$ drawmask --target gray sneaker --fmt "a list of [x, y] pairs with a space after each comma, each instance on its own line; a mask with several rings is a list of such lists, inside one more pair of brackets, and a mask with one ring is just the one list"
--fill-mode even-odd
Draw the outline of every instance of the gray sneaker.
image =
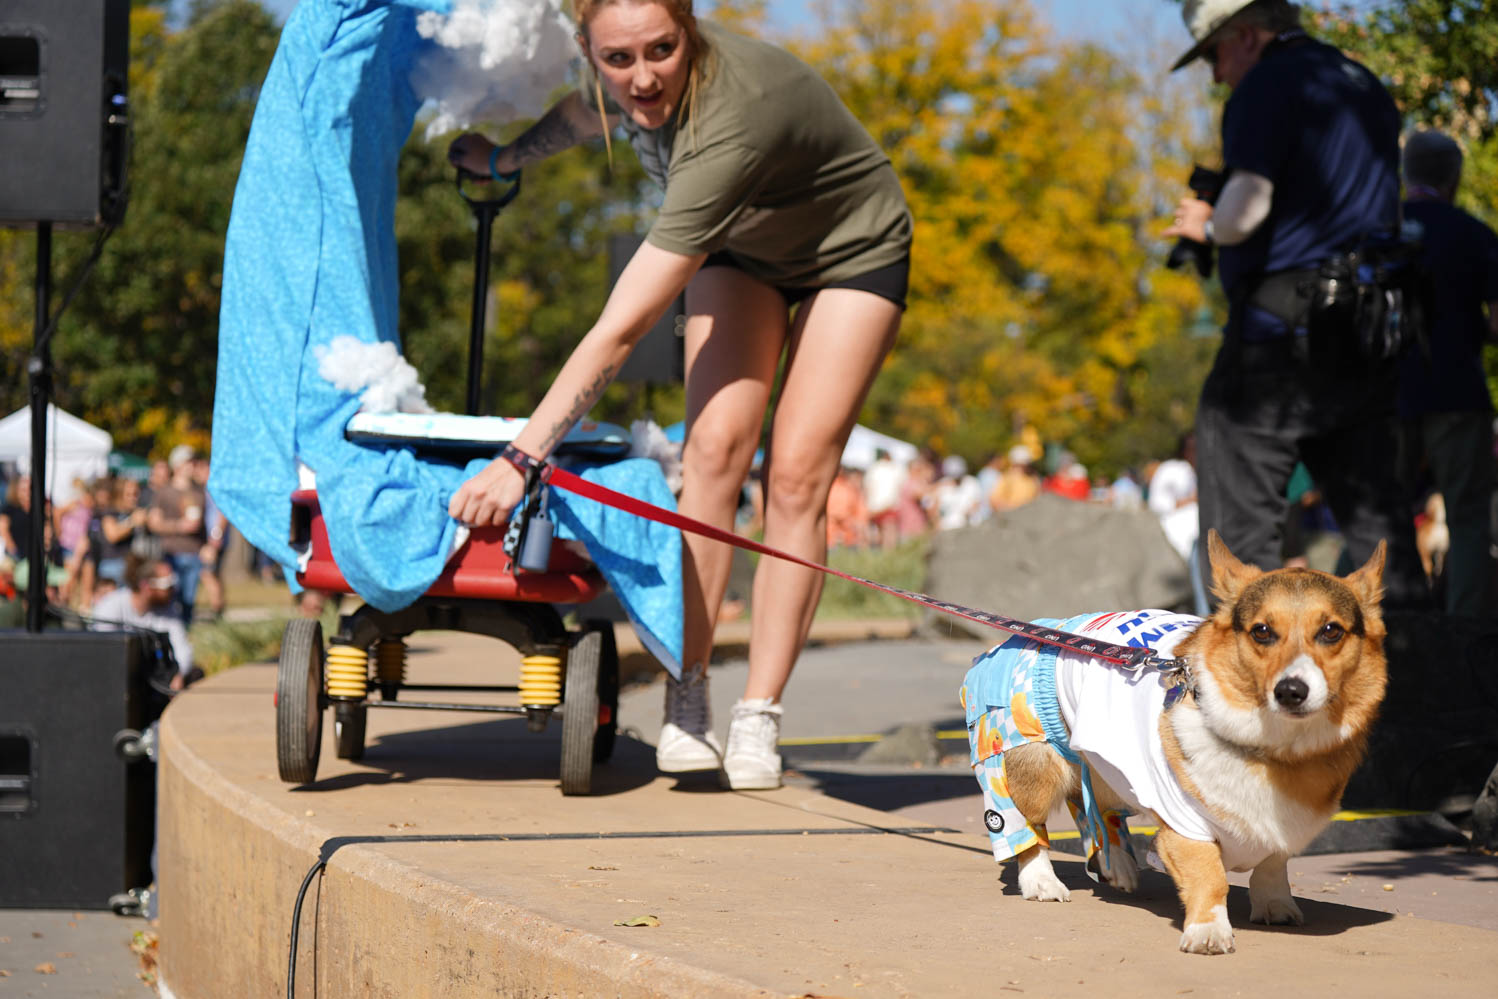
[[767, 699], [739, 700], [733, 707], [721, 777], [722, 785], [731, 789], [770, 789], [780, 787], [783, 765], [777, 746], [783, 707]]
[[683, 669], [683, 679], [679, 681], [667, 676], [665, 695], [665, 720], [659, 737], [656, 756], [658, 769], [665, 773], [682, 773], [720, 769], [723, 749], [712, 732], [708, 678], [705, 668]]

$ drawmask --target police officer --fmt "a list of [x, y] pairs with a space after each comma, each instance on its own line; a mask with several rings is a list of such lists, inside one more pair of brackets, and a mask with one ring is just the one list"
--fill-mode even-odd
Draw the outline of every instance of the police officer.
[[1453, 204], [1462, 173], [1463, 154], [1457, 142], [1440, 132], [1421, 129], [1406, 137], [1403, 156], [1406, 193], [1405, 218], [1422, 226], [1425, 265], [1431, 284], [1427, 351], [1408, 351], [1402, 359], [1399, 404], [1403, 435], [1401, 458], [1407, 483], [1415, 481], [1422, 459], [1437, 491], [1443, 495], [1451, 546], [1445, 565], [1445, 611], [1454, 615], [1477, 616], [1492, 612], [1489, 582], [1492, 570], [1489, 512], [1494, 480], [1493, 410], [1482, 361], [1483, 344], [1498, 341], [1498, 237], [1491, 228]]
[[1287, 485], [1298, 460], [1304, 461], [1341, 527], [1352, 564], [1367, 560], [1381, 538], [1391, 544], [1385, 578], [1387, 603], [1422, 605], [1430, 599], [1415, 549], [1412, 519], [1395, 470], [1394, 364], [1360, 357], [1355, 336], [1311, 321], [1317, 271], [1376, 232], [1399, 230], [1399, 112], [1374, 75], [1301, 29], [1299, 6], [1282, 0], [1185, 0], [1183, 18], [1196, 43], [1172, 69], [1203, 59], [1212, 66], [1214, 81], [1232, 88], [1221, 122], [1226, 180], [1214, 203], [1183, 198], [1166, 234], [1215, 245], [1230, 307], [1224, 341], [1202, 391], [1196, 427], [1201, 532], [1215, 527], [1238, 558], [1266, 569], [1280, 565]]

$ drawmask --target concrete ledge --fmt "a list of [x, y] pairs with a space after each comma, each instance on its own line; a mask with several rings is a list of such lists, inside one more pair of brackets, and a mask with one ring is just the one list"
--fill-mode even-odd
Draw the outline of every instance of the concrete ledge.
[[[557, 789], [558, 729], [531, 735], [518, 718], [483, 722], [454, 712], [370, 712], [366, 758], [357, 764], [335, 759], [329, 730], [317, 782], [290, 788], [276, 778], [272, 665], [251, 665], [213, 677], [175, 701], [163, 719], [159, 858], [161, 978], [175, 999], [285, 996], [293, 908], [303, 879], [320, 859], [327, 868], [311, 879], [300, 918], [296, 971], [297, 996], [943, 996], [1008, 988], [1053, 996], [1257, 993], [1316, 997], [1332, 990], [1388, 995], [1488, 996], [1498, 975], [1498, 934], [1473, 927], [1413, 918], [1302, 896], [1305, 929], [1249, 927], [1246, 891], [1235, 887], [1229, 904], [1239, 952], [1219, 959], [1180, 955], [1178, 902], [1168, 879], [1148, 873], [1134, 898], [1093, 887], [1074, 860], [1056, 862], [1073, 902], [1045, 906], [1018, 898], [1013, 865], [995, 866], [980, 834], [944, 831], [794, 787], [759, 794], [719, 792], [711, 775], [678, 781], [655, 775], [651, 747], [624, 738], [592, 798], [564, 798]], [[412, 682], [504, 682], [514, 675], [510, 653], [476, 635], [414, 635]], [[614, 923], [647, 913], [661, 925], [635, 929]]]

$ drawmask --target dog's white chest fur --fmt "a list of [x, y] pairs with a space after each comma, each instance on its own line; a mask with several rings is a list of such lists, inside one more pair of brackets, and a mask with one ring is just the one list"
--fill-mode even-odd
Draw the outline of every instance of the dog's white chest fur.
[[[1258, 845], [1264, 853], [1298, 854], [1325, 825], [1329, 817], [1325, 810], [1311, 808], [1285, 795], [1271, 783], [1264, 772], [1245, 752], [1220, 740], [1207, 727], [1201, 711], [1184, 704], [1170, 714], [1168, 720], [1187, 759], [1187, 774], [1215, 820], [1228, 828], [1246, 845]], [[1225, 851], [1224, 860], [1229, 869], [1244, 870], [1255, 865], [1263, 857], [1228, 857]]]

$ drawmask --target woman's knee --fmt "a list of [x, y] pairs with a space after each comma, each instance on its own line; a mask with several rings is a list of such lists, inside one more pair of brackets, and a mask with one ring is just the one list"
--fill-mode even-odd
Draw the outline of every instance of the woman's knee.
[[684, 472], [709, 481], [731, 483], [736, 489], [749, 472], [757, 442], [754, 433], [716, 421], [698, 420], [693, 426], [684, 446], [683, 453]]
[[765, 506], [777, 519], [819, 516], [825, 509], [828, 495], [836, 469], [827, 470], [818, 462], [778, 454], [771, 465], [765, 488]]

